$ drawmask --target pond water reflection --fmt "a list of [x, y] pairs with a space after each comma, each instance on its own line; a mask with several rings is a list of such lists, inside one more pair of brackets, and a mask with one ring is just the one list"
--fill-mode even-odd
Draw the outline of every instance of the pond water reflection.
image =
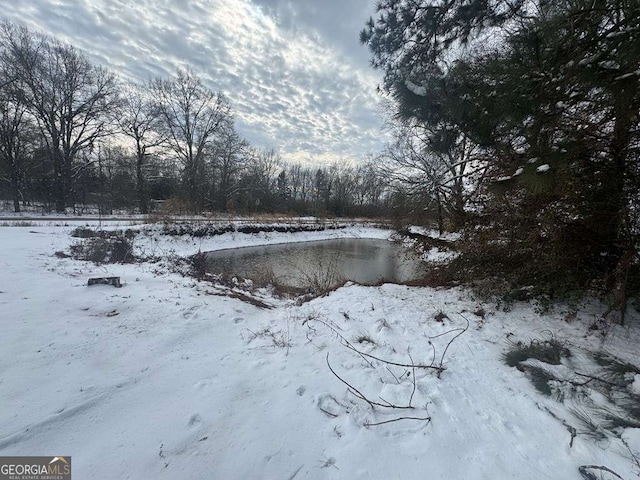
[[326, 288], [344, 281], [352, 281], [363, 284], [376, 284], [382, 282], [401, 283], [420, 278], [424, 272], [424, 265], [415, 252], [388, 240], [372, 239], [334, 239], [328, 240], [249, 247], [207, 252], [208, 269], [210, 273], [251, 279], [258, 284], [275, 283], [288, 287], [303, 288]]

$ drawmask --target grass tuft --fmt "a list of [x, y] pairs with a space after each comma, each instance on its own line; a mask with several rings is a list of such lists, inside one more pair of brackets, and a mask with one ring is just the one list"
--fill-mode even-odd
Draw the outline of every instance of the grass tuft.
[[522, 362], [528, 359], [536, 359], [542, 362], [554, 365], [560, 365], [562, 357], [570, 357], [572, 352], [565, 346], [565, 342], [562, 342], [557, 339], [553, 338], [552, 339], [543, 341], [533, 340], [527, 345], [520, 342], [514, 345], [512, 349], [503, 355], [503, 359], [508, 366], [516, 367]]
[[598, 443], [607, 439], [606, 431], [599, 425], [594, 417], [584, 410], [577, 408], [572, 408], [571, 410], [573, 414], [578, 420], [582, 426], [582, 430], [577, 432], [592, 438]]
[[363, 344], [368, 344], [376, 346], [377, 342], [366, 332], [361, 332], [354, 338], [354, 342], [356, 343]]
[[549, 372], [541, 367], [527, 365], [523, 366], [526, 373], [533, 385], [538, 391], [546, 396], [552, 396], [553, 391], [550, 382], [556, 380], [558, 380]]

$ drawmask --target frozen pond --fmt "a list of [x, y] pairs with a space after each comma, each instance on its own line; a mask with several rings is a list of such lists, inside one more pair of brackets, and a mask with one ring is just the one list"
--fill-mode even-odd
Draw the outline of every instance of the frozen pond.
[[372, 239], [335, 239], [328, 240], [249, 247], [208, 252], [208, 272], [215, 274], [221, 274], [230, 277], [248, 278], [261, 285], [269, 283], [298, 288], [326, 288], [343, 281], [352, 281], [363, 284], [376, 284], [382, 282], [401, 283], [420, 278], [424, 271], [424, 265], [414, 252], [388, 240]]

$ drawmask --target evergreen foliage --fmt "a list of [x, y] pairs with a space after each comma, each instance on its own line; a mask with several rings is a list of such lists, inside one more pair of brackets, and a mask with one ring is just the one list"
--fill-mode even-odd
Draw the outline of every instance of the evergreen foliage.
[[618, 321], [623, 321], [628, 287], [633, 285], [638, 241], [638, 143], [640, 99], [640, 4], [634, 1], [602, 0], [569, 0], [528, 2], [515, 0], [491, 0], [487, 1], [389, 0], [378, 3], [378, 18], [369, 20], [360, 38], [371, 49], [373, 66], [385, 72], [384, 88], [397, 100], [396, 118], [437, 128], [445, 123], [475, 144], [475, 176], [470, 175], [468, 182], [482, 187], [467, 222], [467, 253], [462, 262], [487, 276], [505, 274], [517, 286], [534, 285], [542, 292], [554, 296], [577, 290], [594, 290], [608, 294]]

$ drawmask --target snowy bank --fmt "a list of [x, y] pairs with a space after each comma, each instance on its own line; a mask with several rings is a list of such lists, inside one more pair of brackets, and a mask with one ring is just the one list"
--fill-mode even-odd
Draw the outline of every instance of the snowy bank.
[[[212, 295], [212, 286], [170, 273], [148, 263], [103, 266], [55, 257], [54, 252], [68, 249], [70, 227], [0, 227], [2, 277], [0, 281], [1, 326], [0, 355], [0, 455], [72, 455], [74, 478], [193, 479], [229, 478], [498, 479], [581, 479], [578, 467], [585, 464], [605, 465], [629, 480], [637, 472], [622, 441], [611, 436], [601, 443], [579, 433], [570, 448], [570, 433], [558, 418], [570, 418], [564, 404], [540, 394], [523, 373], [504, 364], [501, 356], [515, 342], [545, 337], [550, 332], [581, 347], [606, 348], [637, 364], [638, 330], [613, 329], [605, 341], [587, 331], [590, 312], [585, 310], [571, 324], [564, 321], [564, 311], [541, 317], [528, 303], [515, 304], [509, 313], [479, 303], [464, 289], [439, 289], [386, 285], [371, 287], [350, 285], [301, 306], [281, 301], [275, 309], [263, 310], [235, 299]], [[342, 230], [293, 234], [228, 234], [211, 238], [168, 237], [155, 232], [135, 239], [138, 254], [169, 255], [261, 244], [346, 237], [388, 238], [389, 231], [353, 227]], [[400, 364], [442, 362], [447, 367], [442, 373], [381, 363], [346, 347], [343, 338], [363, 353]], [[332, 373], [329, 367], [369, 399], [399, 405], [411, 404], [413, 409], [371, 408]], [[85, 286], [90, 276], [120, 275], [125, 287]], [[637, 428], [623, 431], [632, 446], [639, 443]], [[469, 328], [447, 348], [448, 343], [470, 320]]]

